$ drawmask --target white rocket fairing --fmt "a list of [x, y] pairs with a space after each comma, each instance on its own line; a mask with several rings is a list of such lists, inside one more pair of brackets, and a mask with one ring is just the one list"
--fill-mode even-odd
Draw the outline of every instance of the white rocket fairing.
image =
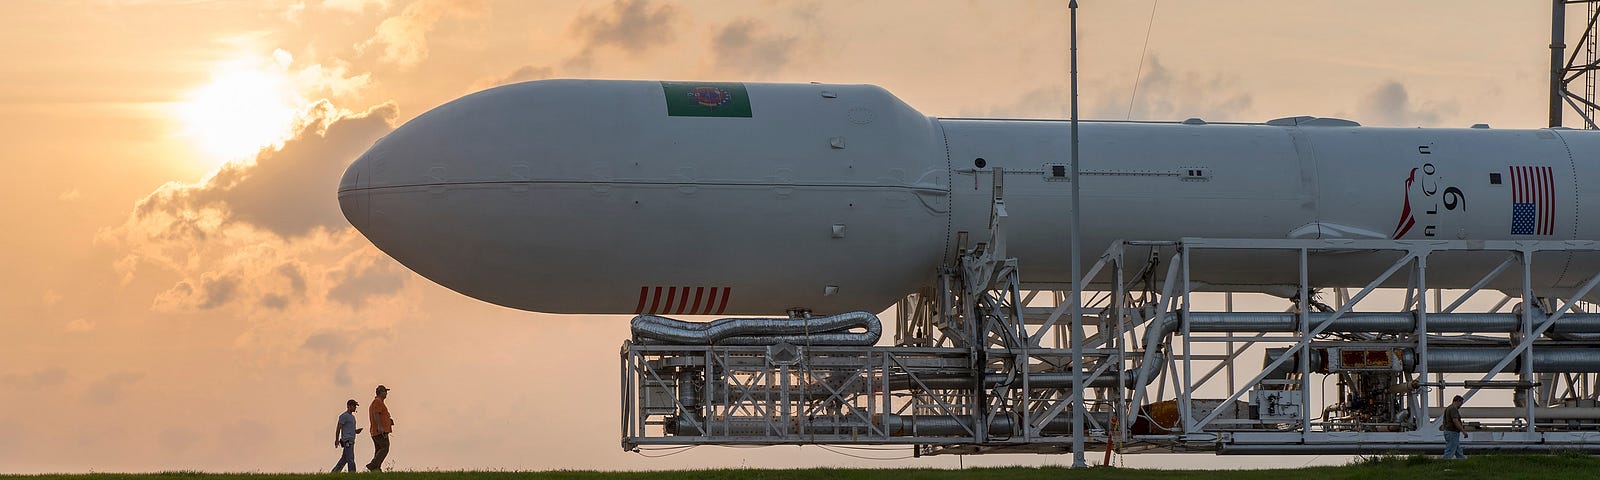
[[[1056, 121], [929, 118], [880, 88], [863, 85], [700, 83], [552, 79], [498, 87], [451, 101], [401, 126], [349, 166], [338, 194], [346, 218], [379, 248], [421, 275], [469, 296], [509, 307], [555, 313], [769, 314], [802, 307], [819, 312], [877, 311], [934, 280], [938, 268], [954, 260], [959, 235], [987, 239], [994, 169], [1003, 168], [1010, 254], [1020, 260], [1023, 284], [1070, 284], [1067, 256], [1069, 187], [1067, 123]], [[1182, 237], [1596, 240], [1600, 230], [1583, 216], [1600, 211], [1600, 195], [1584, 189], [1600, 178], [1600, 135], [1559, 130], [1364, 128], [1349, 121], [1301, 117], [1256, 124], [1089, 122], [1081, 125], [1081, 181], [1085, 251], [1092, 256], [1116, 239], [1170, 240]], [[1295, 284], [1298, 270], [1292, 259], [1221, 253], [1194, 257], [1215, 275], [1199, 281], [1245, 288]], [[1362, 284], [1394, 259], [1375, 255], [1313, 255], [1315, 286]], [[1504, 258], [1504, 254], [1444, 253], [1455, 260], [1429, 270], [1430, 287], [1465, 288]], [[1549, 253], [1568, 266], [1533, 280], [1553, 293], [1574, 287], [1600, 267], [1600, 257], [1579, 253]], [[1500, 288], [1521, 288], [1509, 277]]]

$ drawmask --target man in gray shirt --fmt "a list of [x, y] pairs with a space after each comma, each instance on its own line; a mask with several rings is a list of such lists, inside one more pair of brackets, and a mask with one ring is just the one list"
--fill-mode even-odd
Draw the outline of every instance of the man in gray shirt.
[[1465, 400], [1462, 396], [1456, 395], [1451, 403], [1444, 411], [1440, 428], [1444, 436], [1446, 445], [1443, 455], [1443, 459], [1466, 459], [1460, 444], [1461, 439], [1468, 436], [1461, 418], [1460, 408]]
[[355, 418], [353, 414], [359, 405], [356, 400], [350, 398], [347, 402], [346, 411], [339, 415], [336, 430], [336, 438], [335, 443], [336, 447], [342, 448], [342, 455], [338, 463], [333, 468], [332, 472], [337, 473], [343, 467], [349, 472], [355, 472], [354, 455], [355, 434], [361, 433], [363, 429], [357, 427]]

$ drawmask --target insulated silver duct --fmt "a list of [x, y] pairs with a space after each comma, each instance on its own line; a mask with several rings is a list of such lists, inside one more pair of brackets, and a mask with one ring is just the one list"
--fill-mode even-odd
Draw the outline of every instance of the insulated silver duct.
[[835, 315], [804, 318], [728, 318], [707, 322], [688, 322], [649, 314], [639, 315], [632, 320], [632, 332], [636, 342], [646, 344], [728, 345], [772, 345], [780, 343], [826, 346], [870, 346], [878, 341], [882, 332], [881, 322], [876, 315], [863, 311], [855, 311]]
[[[1487, 373], [1512, 350], [1508, 348], [1446, 347], [1429, 347], [1428, 352], [1428, 372], [1433, 373]], [[1563, 372], [1600, 372], [1600, 349], [1580, 347], [1544, 347], [1535, 349], [1532, 353], [1533, 362], [1532, 371], [1536, 373]], [[1322, 350], [1313, 350], [1309, 360], [1310, 369], [1315, 372], [1324, 368], [1325, 358]], [[1416, 363], [1416, 353], [1407, 347], [1401, 356], [1404, 371], [1414, 371]], [[1297, 370], [1293, 360], [1282, 364], [1270, 373], [1269, 377], [1281, 377]], [[1266, 349], [1263, 364], [1268, 365], [1284, 354], [1288, 347]], [[1519, 372], [1521, 360], [1520, 356], [1511, 361], [1502, 371], [1506, 373]]]
[[[1145, 350], [1143, 360], [1137, 370], [1125, 371], [1109, 371], [1086, 382], [1086, 386], [1092, 388], [1106, 388], [1120, 385], [1130, 389], [1138, 387], [1141, 381], [1146, 385], [1155, 380], [1166, 362], [1165, 348], [1161, 347], [1163, 341], [1175, 331], [1179, 324], [1175, 315], [1166, 315], [1153, 320], [1145, 333], [1144, 344]], [[889, 378], [889, 389], [901, 390], [919, 386], [936, 389], [971, 389], [975, 385], [972, 375], [952, 375], [920, 375], [913, 378], [907, 375], [896, 375]], [[1030, 388], [1068, 388], [1072, 386], [1072, 373], [1029, 373], [1028, 384]], [[984, 379], [984, 388], [990, 388], [1005, 383], [1018, 388], [1022, 387], [1021, 378], [1002, 374], [987, 374]], [[1094, 371], [1083, 372], [1083, 378], [1092, 378]]]
[[[941, 415], [914, 415], [880, 414], [872, 417], [870, 423], [852, 415], [836, 417], [804, 417], [796, 424], [785, 425], [797, 435], [834, 435], [847, 434], [864, 435], [875, 427], [891, 436], [969, 436], [974, 423], [972, 418]], [[680, 417], [667, 425], [680, 435], [735, 436], [768, 436], [776, 428], [784, 427], [765, 417], [732, 417], [711, 420], [701, 424]], [[1001, 414], [993, 417], [988, 423], [987, 433], [992, 436], [1004, 436], [1023, 435], [1022, 424], [1015, 415]], [[1060, 415], [1043, 425], [1043, 434], [1069, 434], [1072, 428], [1070, 415]], [[1107, 426], [1111, 420], [1109, 412], [1088, 412], [1089, 419]]]
[[[1233, 312], [1229, 313], [1192, 313], [1187, 315], [1190, 331], [1203, 332], [1297, 332], [1298, 315], [1294, 313], [1274, 312]], [[1521, 317], [1517, 314], [1475, 313], [1428, 313], [1427, 318], [1427, 331], [1433, 333], [1459, 333], [1514, 332], [1520, 330]], [[1415, 331], [1417, 320], [1416, 312], [1345, 312], [1323, 331], [1335, 332], [1410, 333]], [[1600, 333], [1600, 314], [1584, 314], [1570, 313], [1559, 318], [1547, 332], [1553, 334]], [[1332, 314], [1325, 312], [1313, 312], [1308, 315], [1311, 330], [1327, 323]], [[1532, 319], [1537, 324], [1543, 322], [1548, 316], [1539, 313]], [[1168, 313], [1163, 320], [1176, 314]]]
[[[1318, 454], [1391, 454], [1396, 452], [1437, 453], [1443, 449], [1443, 443], [1398, 443], [1367, 442], [1363, 443], [1337, 444], [1324, 443], [1315, 445], [1286, 443], [1278, 444], [1247, 444], [1219, 443], [1217, 453], [1221, 455], [1295, 455]], [[1569, 452], [1600, 453], [1595, 443], [1495, 443], [1463, 442], [1461, 446], [1467, 452], [1474, 454], [1504, 453], [1525, 454]]]
[[[1223, 313], [1191, 313], [1187, 315], [1190, 332], [1298, 332], [1298, 314], [1282, 312], [1227, 312]], [[1427, 331], [1433, 333], [1496, 333], [1520, 331], [1521, 316], [1517, 314], [1473, 313], [1429, 313], [1427, 317]], [[1510, 351], [1506, 348], [1441, 347], [1429, 348], [1429, 372], [1434, 373], [1485, 373]], [[1413, 333], [1417, 323], [1416, 312], [1345, 312], [1323, 331], [1329, 332]], [[1600, 372], [1600, 349], [1546, 347], [1534, 351], [1533, 368], [1534, 372]], [[1153, 320], [1146, 331], [1144, 368], [1152, 379], [1164, 362], [1159, 344], [1180, 327], [1178, 313], [1168, 313]], [[1570, 313], [1562, 316], [1547, 330], [1546, 335], [1555, 338], [1600, 332], [1600, 314]], [[1314, 312], [1307, 315], [1312, 330], [1328, 322], [1332, 313]], [[1290, 361], [1282, 364], [1268, 375], [1279, 377], [1295, 371], [1297, 362]], [[1268, 348], [1263, 365], [1271, 364], [1288, 348]], [[1403, 355], [1404, 368], [1410, 372], [1416, 364], [1415, 353], [1407, 348]], [[1314, 354], [1309, 361], [1313, 371], [1323, 368], [1323, 356]], [[1506, 367], [1507, 372], [1519, 371], [1519, 358]], [[1537, 325], [1549, 317], [1539, 313], [1532, 318]]]
[[[969, 390], [974, 387], [974, 376], [967, 374], [926, 374], [920, 375], [898, 374], [889, 376], [887, 384], [890, 391], [900, 391], [915, 388]], [[1046, 389], [1071, 388], [1072, 384], [1072, 373], [1030, 373], [1028, 380], [1029, 388]], [[1120, 383], [1131, 388], [1135, 379], [1129, 373], [1107, 372], [1102, 375], [1086, 382], [1086, 386], [1092, 388], [1107, 388], [1116, 386]], [[1011, 387], [1020, 388], [1024, 385], [1020, 375], [1012, 375], [991, 373], [984, 376], [984, 388], [993, 388], [1003, 384]], [[1087, 371], [1082, 374], [1086, 380], [1092, 377], [1093, 371]]]
[[[1559, 420], [1600, 420], [1600, 408], [1594, 407], [1540, 407], [1534, 409], [1534, 416], [1538, 421]], [[1524, 418], [1528, 415], [1524, 407], [1460, 407], [1460, 413], [1466, 418]], [[1430, 417], [1437, 417], [1443, 414], [1445, 407], [1428, 407]]]

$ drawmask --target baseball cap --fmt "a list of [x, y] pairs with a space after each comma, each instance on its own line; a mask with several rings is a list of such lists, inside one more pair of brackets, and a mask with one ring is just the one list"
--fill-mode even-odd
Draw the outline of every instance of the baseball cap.
[[354, 399], [350, 399], [346, 402], [348, 406], [356, 406], [360, 404]]
[[381, 384], [376, 387], [377, 392], [378, 391], [387, 391], [391, 390], [391, 389]]

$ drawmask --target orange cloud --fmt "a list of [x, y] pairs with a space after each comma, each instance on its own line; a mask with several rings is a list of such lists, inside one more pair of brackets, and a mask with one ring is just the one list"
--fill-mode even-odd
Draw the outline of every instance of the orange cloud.
[[580, 14], [571, 22], [570, 32], [582, 40], [583, 46], [577, 54], [566, 61], [566, 68], [580, 71], [587, 70], [593, 63], [594, 57], [602, 47], [615, 47], [631, 55], [638, 55], [648, 50], [669, 44], [674, 40], [676, 24], [680, 18], [679, 9], [672, 3], [657, 4], [649, 0], [614, 0], [604, 12], [585, 11]]
[[345, 226], [335, 196], [338, 180], [346, 165], [390, 129], [397, 112], [393, 104], [384, 104], [360, 114], [344, 116], [327, 101], [315, 103], [306, 113], [297, 134], [278, 148], [265, 150], [252, 162], [228, 164], [199, 185], [169, 183], [139, 202], [135, 208], [134, 220], [150, 222], [151, 232], [169, 238], [188, 236], [203, 238], [216, 232], [227, 223], [248, 223], [284, 237], [304, 236], [317, 228], [341, 228]]
[[324, 9], [342, 11], [350, 13], [361, 13], [370, 8], [374, 8], [379, 11], [387, 10], [390, 6], [391, 2], [388, 0], [322, 0], [321, 5]]
[[524, 65], [502, 76], [492, 77], [481, 79], [474, 83], [471, 88], [472, 92], [489, 88], [496, 86], [549, 78], [553, 77], [554, 69], [547, 66]]
[[405, 68], [414, 67], [426, 59], [429, 53], [426, 37], [445, 16], [467, 17], [480, 15], [487, 11], [487, 4], [480, 0], [420, 0], [408, 6], [397, 16], [385, 19], [378, 27], [373, 37], [357, 45], [358, 49], [364, 52], [375, 47], [382, 50], [381, 61]]
[[[140, 282], [167, 282], [151, 300], [150, 309], [157, 314], [200, 315], [239, 322], [244, 329], [234, 340], [235, 345], [274, 353], [263, 358], [291, 359], [305, 350], [306, 338], [318, 335], [340, 335], [353, 331], [383, 331], [404, 315], [403, 301], [393, 297], [414, 276], [377, 250], [344, 222], [337, 203], [336, 188], [345, 166], [391, 128], [397, 113], [393, 104], [383, 104], [360, 113], [347, 113], [322, 100], [306, 111], [295, 134], [279, 147], [262, 150], [253, 161], [228, 164], [200, 183], [166, 183], [139, 202], [121, 226], [102, 230], [97, 240], [119, 253], [114, 267], [122, 276], [124, 285]], [[362, 314], [386, 307], [401, 313], [367, 316]], [[67, 325], [73, 331], [93, 329], [94, 324]], [[355, 345], [384, 335], [361, 335]]]
[[1400, 82], [1391, 80], [1375, 87], [1361, 99], [1358, 116], [1370, 125], [1381, 125], [1407, 127], [1414, 126], [1439, 126], [1441, 117], [1455, 113], [1458, 109], [1454, 103], [1421, 102], [1411, 96], [1405, 85]]
[[678, 7], [670, 3], [655, 4], [649, 0], [616, 0], [611, 3], [609, 10], [603, 13], [593, 12], [584, 12], [575, 19], [571, 28], [573, 32], [585, 38], [589, 47], [604, 46], [613, 46], [632, 53], [637, 53], [672, 41], [675, 35], [674, 23], [679, 17]]

